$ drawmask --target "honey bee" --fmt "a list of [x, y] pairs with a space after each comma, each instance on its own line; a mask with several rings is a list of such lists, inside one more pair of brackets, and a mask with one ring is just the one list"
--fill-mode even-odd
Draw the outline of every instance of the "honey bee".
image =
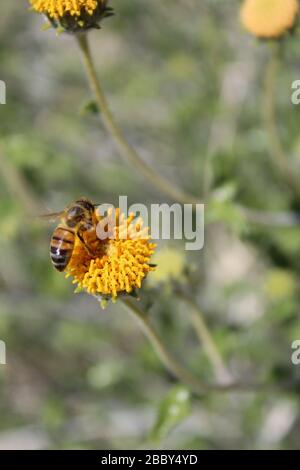
[[89, 199], [83, 198], [71, 204], [67, 207], [62, 212], [49, 214], [42, 216], [43, 218], [52, 219], [60, 218], [60, 222], [54, 231], [51, 239], [50, 248], [50, 255], [53, 266], [60, 272], [63, 272], [67, 267], [71, 259], [74, 249], [76, 237], [80, 240], [89, 255], [93, 256], [93, 252], [91, 248], [84, 238], [84, 234], [95, 230], [97, 221], [95, 211], [96, 205], [92, 203]]

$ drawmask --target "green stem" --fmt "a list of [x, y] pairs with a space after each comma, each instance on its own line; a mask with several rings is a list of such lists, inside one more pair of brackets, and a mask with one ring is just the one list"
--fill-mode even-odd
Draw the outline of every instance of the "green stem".
[[127, 161], [135, 168], [141, 172], [145, 178], [153, 186], [173, 199], [182, 203], [197, 203], [196, 198], [191, 195], [184, 192], [181, 189], [177, 188], [146, 163], [136, 151], [128, 142], [122, 131], [116, 122], [114, 117], [110, 109], [105, 95], [103, 91], [97, 75], [86, 34], [80, 34], [76, 36], [81, 52], [90, 86], [93, 92], [102, 117], [103, 122], [107, 130], [112, 137], [122, 157]]
[[32, 216], [38, 215], [41, 211], [41, 206], [32, 192], [26, 181], [23, 176], [18, 170], [4, 154], [1, 147], [0, 149], [0, 171], [3, 177], [6, 182], [8, 189], [11, 193], [22, 206], [27, 215]]
[[[76, 36], [81, 52], [89, 83], [94, 95], [105, 126], [108, 132], [112, 137], [122, 157], [134, 167], [142, 173], [147, 181], [161, 192], [169, 196], [174, 200], [183, 204], [202, 204], [201, 200], [173, 185], [146, 163], [127, 141], [122, 131], [117, 124], [111, 111], [110, 111], [108, 103], [99, 81], [97, 75], [87, 38], [85, 34], [81, 34]], [[251, 224], [255, 218], [255, 224], [261, 224], [262, 218], [256, 217], [257, 211], [252, 211], [246, 207], [244, 211], [241, 206], [242, 213]], [[270, 218], [269, 225], [272, 225], [272, 218]]]
[[279, 136], [279, 132], [276, 120], [276, 107], [275, 103], [276, 91], [276, 83], [280, 62], [280, 43], [272, 44], [273, 48], [270, 58], [266, 67], [264, 89], [263, 111], [266, 130], [268, 135], [270, 154], [273, 159], [275, 167], [279, 169], [281, 175], [285, 180], [288, 186], [293, 190], [296, 195], [300, 196], [299, 185], [290, 166]]
[[216, 379], [221, 382], [228, 383], [231, 379], [231, 375], [227, 369], [222, 357], [206, 323], [204, 316], [198, 305], [189, 296], [182, 292], [177, 292], [178, 297], [180, 297], [189, 307], [188, 311], [191, 317], [191, 320], [195, 330], [200, 342], [203, 346], [205, 352], [213, 367]]
[[128, 311], [138, 322], [138, 323], [145, 335], [150, 341], [162, 363], [170, 373], [180, 381], [188, 386], [196, 393], [202, 395], [212, 392], [248, 391], [257, 387], [251, 384], [238, 383], [220, 384], [207, 384], [196, 377], [179, 364], [175, 358], [171, 355], [164, 345], [162, 340], [157, 333], [142, 310], [138, 307], [137, 303], [125, 297], [122, 301]]

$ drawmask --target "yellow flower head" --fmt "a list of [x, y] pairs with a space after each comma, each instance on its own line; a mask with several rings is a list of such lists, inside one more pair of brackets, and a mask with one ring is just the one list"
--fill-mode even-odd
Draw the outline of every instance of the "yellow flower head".
[[157, 246], [149, 241], [148, 228], [142, 228], [143, 223], [141, 218], [135, 220], [135, 215], [131, 213], [127, 220], [118, 208], [116, 211], [108, 210], [108, 216], [104, 219], [97, 215], [100, 225], [104, 222], [103, 231], [111, 235], [102, 240], [96, 236], [96, 233], [89, 233], [87, 242], [93, 251], [94, 255], [89, 254], [81, 242], [77, 238], [71, 260], [66, 270], [66, 277], [73, 276], [73, 283], [77, 285], [79, 290], [83, 290], [102, 299], [116, 299], [118, 295], [135, 293], [136, 289], [141, 288], [142, 282], [150, 271], [155, 270], [155, 266], [150, 264], [150, 258]]
[[109, 0], [29, 0], [34, 10], [45, 15], [53, 26], [57, 28], [58, 27], [70, 32], [78, 32], [87, 30], [93, 28], [99, 29], [99, 22], [105, 17], [111, 16], [113, 13], [113, 9], [107, 6]]
[[254, 35], [261, 38], [277, 38], [283, 35], [295, 25], [297, 16], [299, 11], [299, 7], [298, 0], [245, 0], [241, 9], [241, 19], [242, 23], [247, 30]]

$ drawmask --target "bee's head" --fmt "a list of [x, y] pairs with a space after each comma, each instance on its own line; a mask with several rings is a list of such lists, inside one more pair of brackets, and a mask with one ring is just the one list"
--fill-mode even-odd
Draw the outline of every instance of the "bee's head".
[[92, 214], [94, 211], [95, 206], [90, 200], [86, 198], [83, 198], [79, 200], [74, 203], [78, 206], [79, 206], [84, 210]]
[[73, 205], [68, 208], [66, 212], [66, 221], [68, 226], [70, 227], [74, 227], [83, 220], [88, 220], [92, 218], [92, 214], [94, 213], [94, 206], [89, 200], [85, 199], [81, 199], [81, 200], [76, 201]]

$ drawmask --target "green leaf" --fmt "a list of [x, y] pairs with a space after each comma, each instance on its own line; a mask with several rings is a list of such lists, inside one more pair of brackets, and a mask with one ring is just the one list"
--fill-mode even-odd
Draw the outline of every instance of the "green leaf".
[[89, 101], [83, 104], [80, 109], [80, 115], [83, 116], [91, 114], [91, 115], [95, 115], [99, 114], [99, 108], [95, 100], [89, 100]]
[[191, 399], [190, 392], [184, 387], [182, 385], [173, 387], [169, 393], [164, 397], [159, 406], [157, 417], [151, 433], [151, 439], [155, 441], [160, 441], [170, 433], [174, 427], [183, 421], [191, 412]]

